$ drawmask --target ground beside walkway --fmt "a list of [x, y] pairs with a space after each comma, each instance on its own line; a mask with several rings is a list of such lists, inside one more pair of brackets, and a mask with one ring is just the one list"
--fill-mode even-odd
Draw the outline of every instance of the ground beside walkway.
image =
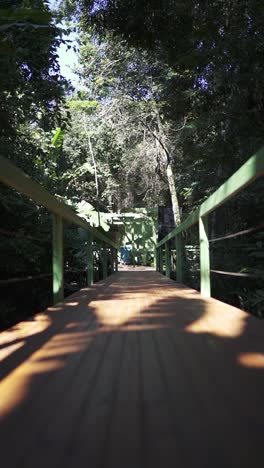
[[234, 308], [213, 299], [204, 299], [194, 290], [181, 286], [150, 269], [125, 268], [120, 272], [88, 289], [84, 289], [68, 298], [63, 305], [52, 307], [34, 318], [0, 334], [0, 455], [2, 468], [177, 468], [256, 468], [264, 465], [263, 443], [264, 425], [264, 322]]

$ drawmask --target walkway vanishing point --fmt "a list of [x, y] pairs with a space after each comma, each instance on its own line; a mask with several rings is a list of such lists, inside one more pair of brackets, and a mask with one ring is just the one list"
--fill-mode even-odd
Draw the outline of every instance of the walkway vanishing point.
[[23, 322], [0, 334], [1, 381], [0, 386], [0, 426], [1, 464], [2, 468], [166, 468], [232, 468], [254, 468], [263, 466], [264, 402], [264, 331], [259, 320], [240, 310], [210, 298], [204, 298], [196, 291], [181, 285], [149, 269], [140, 268], [133, 270], [122, 271], [67, 298], [63, 304], [52, 307], [28, 321]]

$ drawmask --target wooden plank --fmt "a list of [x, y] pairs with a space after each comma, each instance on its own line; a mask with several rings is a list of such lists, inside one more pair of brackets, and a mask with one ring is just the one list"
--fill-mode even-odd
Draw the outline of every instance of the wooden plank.
[[[249, 379], [249, 374], [239, 366], [236, 357], [241, 350], [243, 338], [234, 339], [232, 320], [239, 321], [239, 311], [235, 309], [231, 310], [214, 300], [211, 304], [212, 315], [206, 313], [208, 302], [203, 307], [205, 312], [204, 316], [200, 322], [207, 333], [193, 334], [181, 341], [181, 345], [187, 365], [191, 373], [193, 381], [193, 393], [194, 397], [198, 396], [200, 401], [199, 405], [202, 410], [203, 420], [207, 422], [207, 432], [206, 449], [209, 462], [208, 466], [224, 466], [228, 458], [231, 466], [257, 466], [257, 461], [263, 458], [261, 451], [261, 437], [258, 432], [254, 441], [251, 435], [254, 425], [253, 421], [263, 420], [264, 414], [260, 393], [255, 389], [257, 383], [261, 388], [264, 383], [263, 376], [251, 373], [254, 382]], [[174, 336], [175, 345], [179, 345], [179, 338]], [[220, 444], [221, 450], [217, 456], [217, 461], [215, 455]], [[231, 339], [224, 340], [220, 337], [225, 335]], [[245, 315], [241, 314], [241, 319], [245, 320]], [[214, 330], [214, 334], [208, 332]]]
[[[162, 369], [164, 384], [166, 388], [167, 397], [170, 410], [177, 432], [177, 442], [181, 450], [182, 456], [182, 466], [196, 466], [198, 458], [200, 466], [207, 466], [208, 452], [204, 438], [207, 428], [200, 402], [195, 391], [194, 391], [192, 374], [187, 367], [185, 355], [189, 351], [184, 347], [179, 346], [179, 342], [182, 342], [184, 336], [179, 332], [175, 332], [175, 344], [170, 334], [169, 330], [157, 330], [154, 335], [158, 352], [160, 369]], [[193, 355], [194, 366], [196, 361]], [[172, 334], [171, 324], [169, 328]]]
[[[164, 382], [157, 351], [154, 336], [158, 329], [153, 330], [151, 326], [153, 319], [148, 320], [148, 315], [151, 311], [153, 306], [151, 295], [146, 295], [144, 299], [145, 305], [145, 318], [142, 323], [143, 327], [139, 334], [141, 379], [142, 383], [142, 423], [143, 427], [142, 442], [142, 466], [149, 468], [157, 468], [163, 466], [169, 467], [181, 466], [185, 466], [183, 449], [179, 435], [179, 426], [175, 423], [170, 406], [166, 386]], [[150, 325], [150, 330], [147, 329]]]
[[[9, 418], [0, 417], [1, 425], [1, 438], [5, 438], [5, 434], [10, 434], [1, 450], [2, 457], [10, 462], [10, 466], [22, 465], [23, 461], [32, 451], [32, 447], [41, 441], [40, 432], [47, 426], [52, 414], [56, 413], [56, 408], [78, 365], [80, 354], [69, 351], [74, 349], [85, 347], [85, 343], [81, 336], [90, 325], [91, 321], [83, 324], [83, 317], [80, 318], [78, 307], [69, 306], [69, 314], [75, 313], [79, 315], [74, 327], [69, 334], [62, 330], [58, 331], [56, 327], [48, 342], [38, 350], [26, 361], [5, 379], [0, 388], [2, 400], [10, 401], [10, 395], [12, 391], [17, 393], [17, 405]], [[21, 392], [29, 385], [28, 392], [24, 392], [23, 405], [21, 405], [18, 397]], [[67, 369], [60, 365], [63, 358], [67, 359]], [[66, 306], [64, 313], [70, 319]], [[71, 339], [72, 333], [76, 338]], [[11, 449], [15, 446], [16, 450]]]
[[[37, 464], [40, 468], [44, 468], [51, 465], [54, 466], [72, 466], [69, 464], [73, 457], [78, 465], [82, 467], [90, 461], [86, 459], [87, 441], [79, 440], [79, 450], [74, 451], [74, 442], [83, 418], [90, 406], [95, 384], [100, 375], [102, 366], [109, 347], [110, 337], [107, 333], [97, 333], [93, 341], [84, 353], [80, 357], [79, 363], [75, 364], [75, 371], [68, 375], [68, 383], [63, 387], [57, 380], [57, 385], [60, 385], [60, 392], [56, 391], [56, 398], [52, 397], [50, 401], [56, 402], [50, 416], [47, 424], [42, 426], [34, 443], [24, 459], [24, 467], [33, 467]], [[88, 442], [92, 447], [92, 439]], [[99, 458], [102, 453], [98, 453]]]
[[137, 332], [123, 332], [127, 334], [120, 374], [116, 398], [114, 404], [111, 423], [106, 443], [104, 456], [105, 462], [105, 466], [109, 468], [123, 467], [132, 468], [141, 466], [141, 415], [139, 370], [140, 365], [139, 358], [138, 336]]
[[0, 347], [26, 342], [31, 351], [0, 383], [0, 419], [1, 459], [6, 468], [47, 468], [65, 468], [95, 466], [106, 468], [138, 467], [143, 468], [183, 467], [188, 468], [220, 468], [227, 466], [258, 468], [264, 461], [262, 446], [264, 375], [264, 331], [260, 321], [237, 309], [210, 298], [205, 298], [192, 289], [184, 287], [153, 271], [131, 267], [131, 271], [120, 272], [92, 287], [83, 289], [47, 315], [46, 319], [51, 321], [49, 334], [43, 342], [41, 331], [33, 338], [34, 320], [23, 334], [14, 329], [14, 337], [0, 334]]
[[143, 402], [143, 429], [144, 433], [143, 438], [143, 455], [142, 466], [149, 468], [154, 468], [164, 466], [168, 467], [184, 466], [183, 460], [182, 449], [178, 435], [177, 427], [174, 423], [168, 402], [167, 395], [162, 378], [153, 340], [152, 332], [143, 330], [140, 334], [140, 348], [141, 354], [140, 358], [141, 364], [141, 378], [143, 382], [142, 396]]
[[124, 343], [124, 336], [117, 332], [112, 337], [104, 356], [101, 368], [93, 384], [92, 392], [87, 400], [79, 419], [64, 457], [60, 467], [71, 466], [77, 462], [79, 468], [87, 467], [88, 463], [92, 466], [102, 466], [104, 462], [105, 449], [110, 428], [113, 402], [117, 391], [120, 368], [120, 364]]
[[[2, 459], [10, 461], [10, 466], [15, 466], [28, 456], [41, 441], [49, 438], [49, 421], [53, 421], [61, 407], [61, 418], [65, 417], [71, 407], [76, 408], [72, 393], [72, 386], [76, 379], [81, 362], [85, 373], [89, 370], [85, 367], [86, 351], [90, 350], [97, 325], [95, 318], [87, 304], [102, 290], [108, 290], [111, 283], [111, 278], [106, 282], [101, 282], [94, 285], [93, 290], [81, 291], [67, 298], [64, 307], [50, 308], [47, 317], [50, 321], [46, 342], [43, 343], [41, 334], [34, 336], [34, 329], [29, 333], [28, 344], [31, 351], [25, 358], [24, 363], [15, 357], [19, 364], [16, 369], [11, 361], [10, 372], [0, 385], [0, 438], [6, 442], [1, 449]], [[97, 362], [97, 356], [101, 357], [103, 342], [95, 343], [94, 352], [89, 356], [87, 365], [91, 367], [91, 373]], [[3, 414], [3, 410], [12, 404], [14, 408], [6, 418]], [[71, 395], [71, 404], [64, 402], [69, 390]], [[83, 385], [88, 382], [88, 374], [82, 375]], [[81, 398], [81, 389], [78, 385], [75, 390]], [[42, 447], [51, 455], [47, 445]], [[16, 327], [14, 327], [14, 335], [17, 336]], [[18, 396], [21, 391], [22, 403]], [[73, 426], [69, 425], [64, 431], [68, 430]], [[26, 339], [24, 334], [21, 339]], [[14, 396], [14, 402], [12, 398], [12, 392]], [[40, 449], [37, 449], [37, 457]], [[16, 450], [11, 449], [15, 446]]]

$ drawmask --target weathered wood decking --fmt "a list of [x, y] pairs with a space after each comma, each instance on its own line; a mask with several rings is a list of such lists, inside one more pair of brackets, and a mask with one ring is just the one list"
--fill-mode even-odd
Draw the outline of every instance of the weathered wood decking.
[[182, 287], [155, 272], [138, 270], [118, 273], [90, 289], [85, 289], [67, 299], [64, 304], [37, 315], [33, 320], [18, 325], [0, 335], [0, 459], [2, 468], [177, 468], [253, 468], [264, 466], [263, 436], [264, 432], [264, 323], [239, 310], [212, 299], [205, 299], [193, 290]]

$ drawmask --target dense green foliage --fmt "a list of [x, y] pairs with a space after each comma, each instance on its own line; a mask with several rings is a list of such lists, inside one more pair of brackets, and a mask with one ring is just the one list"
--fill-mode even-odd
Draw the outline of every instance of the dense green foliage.
[[[35, 179], [51, 188], [49, 180], [56, 171], [56, 159], [53, 153], [52, 136], [56, 125], [63, 126], [67, 116], [63, 104], [70, 86], [60, 74], [57, 51], [62, 39], [60, 30], [56, 25], [46, 3], [41, 0], [30, 1], [26, 0], [2, 0], [0, 11], [0, 137], [1, 155], [9, 158]], [[1, 243], [1, 279], [47, 273], [51, 273], [50, 218], [44, 211], [16, 192], [1, 185], [0, 194]], [[2, 295], [5, 290], [7, 294], [6, 306], [2, 304], [1, 309], [7, 323], [16, 311], [15, 303], [19, 305], [20, 313], [48, 304], [38, 284], [34, 284], [31, 297], [25, 283], [16, 285], [16, 294], [12, 294], [6, 285], [1, 286]], [[52, 192], [57, 191], [53, 185]]]
[[[263, 102], [263, 66], [264, 60], [263, 49], [264, 10], [257, 0], [199, 2], [192, 0], [186, 2], [165, 0], [160, 2], [135, 0], [95, 1], [84, 0], [79, 2], [84, 28], [94, 27], [101, 37], [106, 37], [106, 31], [140, 51], [148, 54], [149, 63], [159, 62], [159, 70], [163, 66], [167, 73], [152, 76], [155, 84], [159, 83], [159, 95], [158, 104], [162, 110], [163, 123], [171, 128], [169, 136], [174, 148], [172, 156], [175, 181], [184, 217], [211, 193], [263, 144], [264, 107]], [[212, 238], [259, 225], [262, 218], [263, 182], [260, 181], [223, 208], [212, 214], [210, 226]], [[263, 230], [256, 234], [214, 244], [212, 251], [212, 264], [214, 269], [221, 270], [263, 274]], [[213, 276], [214, 293], [220, 292], [221, 297], [261, 314], [264, 309], [264, 295], [261, 286], [261, 280], [226, 282], [221, 277]], [[189, 242], [196, 242], [191, 232]]]
[[159, 166], [163, 164], [160, 160], [155, 139], [152, 134], [156, 128], [154, 107], [155, 101], [153, 94], [158, 92], [158, 84], [153, 83], [153, 71], [157, 74], [158, 64], [149, 65], [147, 54], [140, 54], [136, 49], [130, 49], [123, 43], [116, 43], [110, 35], [100, 42], [99, 38], [90, 33], [86, 33], [81, 36], [80, 63], [78, 72], [83, 88], [70, 102], [70, 106], [72, 113], [72, 134], [70, 139], [72, 147], [77, 145], [73, 141], [73, 134], [82, 136], [86, 134], [86, 138], [81, 138], [76, 148], [83, 147], [83, 153], [88, 155], [91, 160], [91, 149], [98, 162], [100, 193], [100, 198], [107, 200], [109, 205], [115, 210], [119, 210], [123, 208], [139, 206], [156, 206], [167, 190], [164, 180], [164, 170], [158, 172]]
[[[195, 163], [195, 174], [200, 173], [199, 179], [202, 181], [205, 161], [207, 174], [206, 189], [225, 179], [229, 175], [256, 149], [263, 143], [263, 44], [264, 12], [259, 1], [252, 0], [228, 2], [222, 1], [198, 2], [194, 0], [185, 2], [165, 0], [161, 2], [149, 1], [129, 1], [125, 0], [102, 2], [85, 0], [78, 3], [82, 6], [84, 24], [93, 24], [101, 35], [107, 29], [117, 34], [121, 34], [129, 44], [150, 51], [163, 64], [169, 64], [174, 73], [170, 81], [163, 80], [163, 98], [166, 103], [165, 116], [177, 123], [187, 116], [192, 125], [192, 130], [182, 132], [177, 134], [178, 157], [182, 156], [184, 162], [183, 169]], [[193, 172], [189, 171], [186, 177], [187, 187], [193, 180]], [[193, 199], [201, 197], [201, 193], [194, 193]], [[183, 177], [186, 172], [181, 171]], [[215, 175], [218, 171], [217, 181]]]
[[[40, 155], [40, 140], [45, 140], [45, 132], [50, 131], [58, 122], [62, 123], [63, 117], [61, 105], [65, 98], [65, 93], [68, 87], [66, 80], [61, 76], [58, 63], [57, 48], [61, 42], [61, 31], [57, 28], [48, 8], [42, 0], [35, 0], [31, 2], [24, 0], [14, 2], [10, 0], [5, 0], [1, 2], [0, 19], [0, 133], [2, 154], [19, 161], [21, 166], [34, 168], [34, 164], [29, 163]], [[41, 155], [46, 164], [48, 158], [44, 156], [45, 150]]]

